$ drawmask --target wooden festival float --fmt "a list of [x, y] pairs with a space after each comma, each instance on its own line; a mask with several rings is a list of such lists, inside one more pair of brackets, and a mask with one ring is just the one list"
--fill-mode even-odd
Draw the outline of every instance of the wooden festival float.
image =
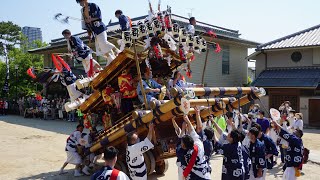
[[[185, 112], [189, 115], [191, 121], [195, 122], [195, 111], [193, 107], [198, 106], [202, 106], [201, 115], [202, 121], [207, 121], [209, 115], [218, 116], [234, 110], [248, 103], [265, 95], [264, 89], [253, 87], [198, 87], [194, 88], [172, 88], [170, 92], [172, 100], [166, 100], [154, 101], [149, 104], [145, 103], [143, 104], [135, 103], [133, 112], [125, 113], [115, 111], [116, 116], [110, 118], [112, 125], [99, 132], [98, 137], [91, 148], [84, 151], [84, 156], [92, 153], [101, 154], [106, 146], [114, 146], [120, 151], [116, 167], [128, 174], [126, 162], [126, 134], [135, 130], [143, 140], [146, 136], [148, 131], [147, 124], [151, 122], [156, 123], [155, 130], [156, 140], [154, 149], [144, 154], [147, 167], [148, 174], [155, 172], [159, 174], [165, 173], [168, 167], [168, 158], [175, 157], [175, 148], [177, 140], [176, 134], [172, 125], [171, 119], [175, 116], [177, 123], [181, 125]], [[146, 67], [145, 61], [148, 57], [152, 70], [153, 76], [159, 79], [166, 83], [176, 69], [188, 63], [190, 61], [181, 60], [181, 54], [176, 51], [171, 51], [169, 47], [160, 43], [163, 57], [171, 56], [171, 63], [167, 63], [164, 57], [162, 60], [157, 59], [153, 60], [150, 56], [150, 49], [137, 53], [136, 46], [143, 44], [141, 40], [132, 38], [134, 52], [129, 48], [126, 49], [91, 81], [90, 86], [94, 91], [92, 95], [80, 106], [80, 110], [87, 115], [91, 113], [104, 113], [107, 109], [115, 110], [115, 105], [120, 103], [111, 100], [107, 105], [105, 100], [111, 98], [105, 90], [110, 87], [113, 89], [112, 93], [119, 93], [118, 77], [125, 71], [137, 80], [135, 84], [142, 83], [140, 66]], [[208, 44], [213, 42], [207, 42]]]

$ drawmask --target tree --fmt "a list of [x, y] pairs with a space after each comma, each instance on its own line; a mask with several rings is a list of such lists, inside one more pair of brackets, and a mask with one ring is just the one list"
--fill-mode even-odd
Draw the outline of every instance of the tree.
[[[8, 51], [8, 56], [10, 63], [10, 79], [9, 98], [15, 98], [16, 92], [16, 86], [18, 91], [17, 93], [18, 97], [21, 96], [27, 96], [42, 90], [42, 85], [38, 83], [33, 82], [32, 78], [28, 76], [26, 72], [28, 68], [32, 67], [32, 66], [36, 69], [43, 69], [43, 55], [39, 55], [27, 53], [24, 52], [24, 46], [28, 45], [22, 45], [21, 48], [14, 48]], [[0, 71], [1, 77], [5, 77], [6, 67], [4, 62], [0, 62]], [[35, 42], [37, 48], [47, 46], [46, 43], [39, 42]], [[0, 85], [2, 89], [4, 82], [4, 78], [0, 78]], [[15, 68], [17, 64], [19, 68], [17, 71], [17, 75]]]
[[[10, 21], [6, 22], [2, 21], [1, 23], [0, 21], [0, 42], [5, 43], [7, 44], [7, 48], [9, 51], [13, 49], [16, 46], [14, 45], [20, 44], [22, 37], [21, 31], [21, 27], [15, 24]], [[3, 48], [4, 47], [0, 46], [0, 55], [3, 55]]]

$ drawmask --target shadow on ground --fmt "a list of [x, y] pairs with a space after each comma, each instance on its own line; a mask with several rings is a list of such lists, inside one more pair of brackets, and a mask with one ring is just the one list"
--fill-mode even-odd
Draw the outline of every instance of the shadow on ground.
[[[42, 173], [37, 175], [35, 175], [28, 177], [19, 178], [18, 180], [75, 180], [73, 179], [80, 180], [89, 180], [90, 178], [90, 176], [86, 176], [76, 177], [73, 176], [73, 170], [66, 170], [66, 173], [61, 175], [60, 176], [58, 171]], [[153, 175], [148, 176], [148, 180], [158, 180], [159, 177], [164, 177], [164, 175], [158, 175], [154, 173]]]

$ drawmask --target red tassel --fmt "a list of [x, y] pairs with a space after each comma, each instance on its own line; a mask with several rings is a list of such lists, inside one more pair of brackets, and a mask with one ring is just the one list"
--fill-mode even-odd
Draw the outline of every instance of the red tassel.
[[162, 59], [162, 54], [161, 50], [158, 45], [154, 45], [156, 46], [153, 46], [154, 51], [157, 58], [158, 59]]
[[182, 81], [186, 81], [184, 76], [181, 74], [180, 77]]
[[59, 56], [56, 56], [59, 61], [63, 66], [64, 67], [69, 71], [71, 71], [71, 69], [69, 65]]
[[29, 68], [27, 71], [27, 73], [31, 78], [36, 79], [36, 77], [34, 73], [33, 72], [33, 68]]
[[184, 62], [186, 61], [186, 57], [185, 56], [182, 48], [179, 48], [179, 52], [180, 60]]
[[91, 57], [90, 62], [90, 67], [88, 73], [88, 77], [92, 77], [94, 73], [93, 66], [93, 60]]
[[190, 59], [191, 62], [195, 60], [195, 55], [192, 55]]
[[215, 38], [217, 38], [217, 35], [211, 30], [210, 29], [207, 33], [210, 37], [210, 41], [211, 41]]
[[215, 51], [216, 53], [220, 53], [222, 49], [221, 48], [219, 44], [217, 43], [216, 42], [216, 47]]
[[53, 63], [58, 71], [61, 72], [62, 72], [63, 67], [61, 63], [59, 62], [58, 61], [55, 56], [54, 54], [50, 55], [52, 56], [52, 59]]

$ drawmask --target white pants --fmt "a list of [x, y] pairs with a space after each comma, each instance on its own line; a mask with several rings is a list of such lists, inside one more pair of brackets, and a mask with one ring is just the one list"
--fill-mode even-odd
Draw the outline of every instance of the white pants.
[[91, 54], [90, 54], [84, 59], [80, 57], [76, 58], [81, 61], [82, 61], [82, 64], [86, 73], [88, 73], [88, 72], [90, 69], [90, 61], [92, 58], [93, 62], [93, 68], [98, 64], [99, 66], [99, 63], [94, 59], [93, 58]]
[[266, 171], [268, 170], [264, 169], [264, 171], [263, 176], [259, 178], [255, 178], [254, 175], [252, 168], [250, 170], [250, 176], [249, 180], [265, 180], [266, 178]]
[[67, 88], [70, 98], [71, 102], [75, 101], [75, 100], [81, 96], [82, 94], [80, 91], [76, 90], [76, 83], [74, 83], [72, 84], [67, 86]]
[[296, 180], [297, 179], [295, 175], [295, 168], [293, 167], [287, 167], [285, 171], [284, 172], [283, 176], [283, 180]]
[[81, 164], [82, 160], [80, 156], [77, 152], [66, 151], [67, 155], [67, 159], [66, 162], [70, 164], [78, 165]]
[[105, 30], [104, 32], [100, 33], [100, 34], [95, 36], [95, 42], [96, 50], [96, 54], [99, 56], [103, 56], [108, 53], [114, 48], [116, 47], [112, 44], [113, 43], [108, 42], [107, 38], [107, 34]]

